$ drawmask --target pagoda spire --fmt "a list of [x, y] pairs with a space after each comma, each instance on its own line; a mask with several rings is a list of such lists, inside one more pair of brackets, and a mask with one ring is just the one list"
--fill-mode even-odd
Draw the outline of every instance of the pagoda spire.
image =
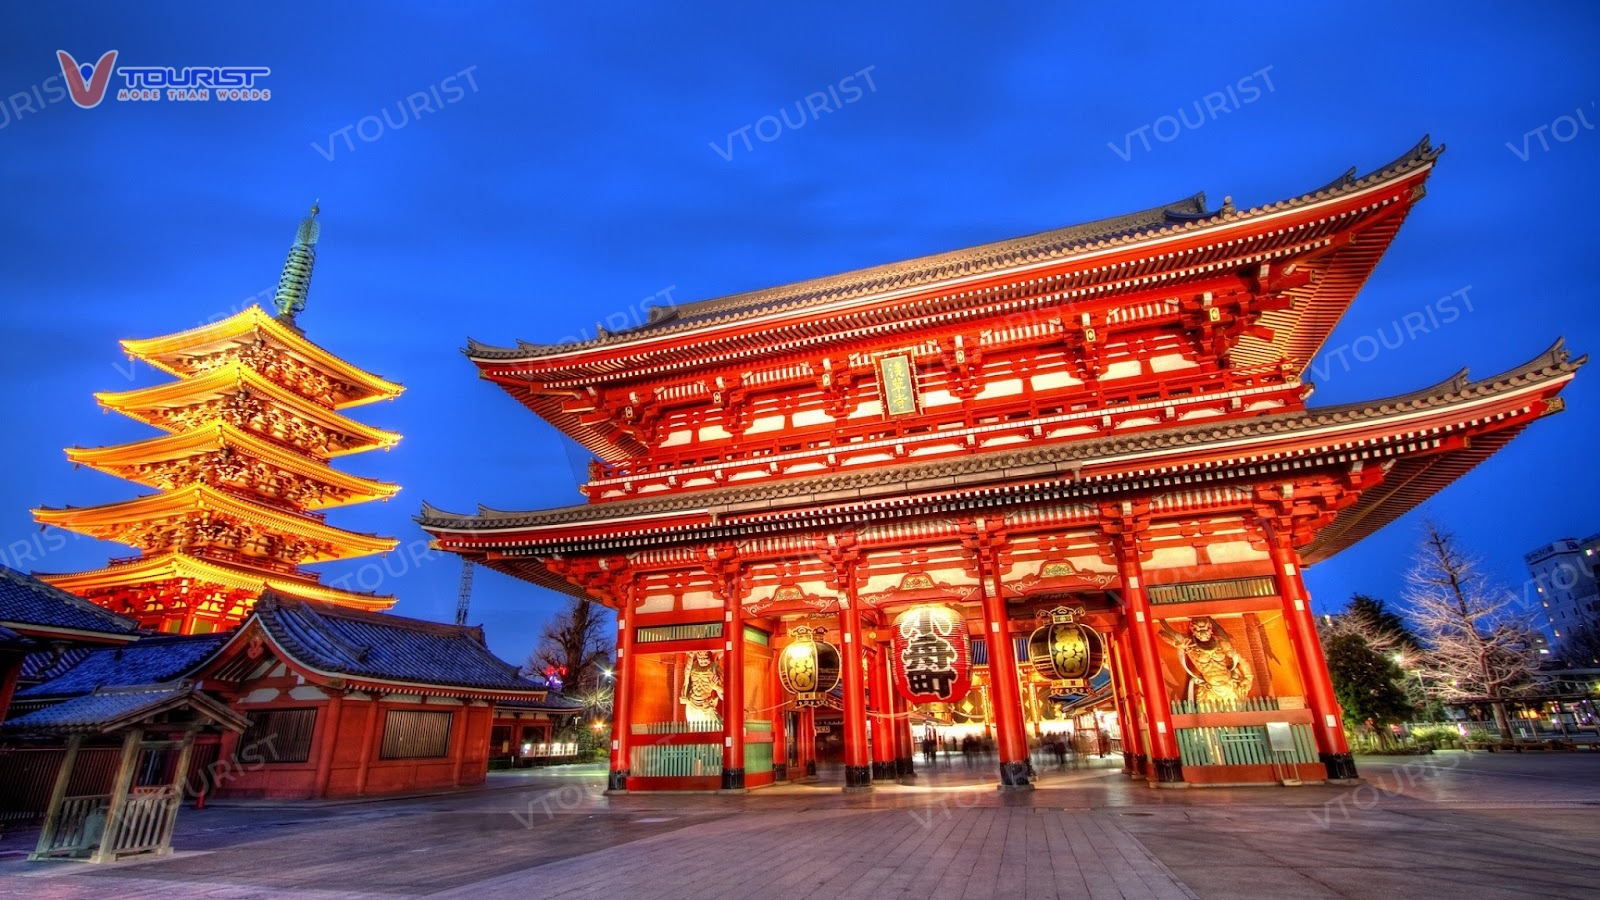
[[315, 246], [320, 234], [320, 223], [316, 220], [320, 210], [319, 201], [311, 207], [309, 216], [301, 220], [294, 243], [289, 252], [274, 298], [279, 318], [292, 323], [296, 315], [304, 310], [315, 259]]

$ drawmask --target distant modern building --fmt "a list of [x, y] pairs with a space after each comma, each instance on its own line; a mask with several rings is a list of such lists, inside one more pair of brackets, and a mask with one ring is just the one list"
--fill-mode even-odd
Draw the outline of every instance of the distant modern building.
[[1600, 564], [1600, 532], [1581, 539], [1562, 538], [1525, 555], [1525, 562], [1541, 603], [1542, 622], [1553, 644], [1559, 644], [1562, 639], [1585, 623], [1600, 622], [1600, 582], [1597, 578], [1597, 568]]

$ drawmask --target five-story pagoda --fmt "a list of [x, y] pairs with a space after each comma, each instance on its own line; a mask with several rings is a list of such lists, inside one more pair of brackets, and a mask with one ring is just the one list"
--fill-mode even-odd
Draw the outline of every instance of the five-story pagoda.
[[101, 406], [163, 430], [164, 435], [113, 447], [66, 450], [70, 460], [159, 491], [130, 500], [94, 506], [34, 509], [38, 522], [133, 546], [140, 554], [92, 571], [41, 576], [47, 581], [139, 621], [142, 627], [180, 634], [229, 629], [242, 620], [263, 590], [374, 611], [389, 608], [394, 598], [324, 586], [303, 564], [388, 552], [398, 541], [327, 525], [322, 509], [393, 496], [399, 486], [336, 471], [330, 458], [393, 445], [401, 436], [351, 420], [339, 410], [397, 396], [404, 388], [349, 364], [306, 339], [294, 318], [305, 306], [319, 232], [316, 208], [302, 221], [274, 297], [275, 316], [255, 305], [223, 320], [164, 337], [121, 342], [130, 356], [177, 377], [177, 381], [124, 392], [96, 394]]

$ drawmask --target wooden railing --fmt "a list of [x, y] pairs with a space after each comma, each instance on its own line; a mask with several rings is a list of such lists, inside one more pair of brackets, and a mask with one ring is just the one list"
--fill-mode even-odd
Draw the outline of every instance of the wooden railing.
[[[1227, 765], [1273, 765], [1275, 755], [1271, 750], [1265, 726], [1181, 728], [1175, 730], [1182, 762], [1184, 766]], [[1291, 726], [1295, 747], [1294, 753], [1276, 754], [1279, 762], [1314, 763], [1319, 759], [1310, 725], [1296, 724]]]
[[631, 748], [630, 771], [634, 777], [684, 777], [719, 776], [722, 771], [723, 744], [713, 743], [638, 746]]
[[124, 802], [118, 814], [115, 831], [109, 853], [115, 856], [159, 850], [167, 846], [179, 806], [177, 793], [170, 785], [157, 788], [136, 788]]
[[78, 856], [87, 855], [99, 846], [105, 831], [106, 815], [110, 801], [110, 794], [71, 797], [63, 798], [56, 826], [48, 842], [36, 851], [36, 856]]
[[1276, 711], [1280, 708], [1277, 697], [1248, 697], [1238, 701], [1216, 701], [1212, 702], [1200, 701], [1172, 700], [1170, 704], [1172, 715], [1230, 712]]
[[646, 734], [653, 735], [699, 733], [719, 733], [724, 730], [721, 721], [712, 721], [675, 721], [640, 723], [634, 723], [631, 727], [631, 734]]

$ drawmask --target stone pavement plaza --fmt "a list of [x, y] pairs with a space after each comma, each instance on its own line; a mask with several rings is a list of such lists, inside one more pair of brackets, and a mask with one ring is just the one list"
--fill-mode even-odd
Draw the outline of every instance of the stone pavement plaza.
[[599, 767], [495, 774], [486, 790], [444, 796], [293, 808], [254, 806], [182, 811], [171, 857], [96, 867], [76, 862], [27, 863], [32, 831], [14, 831], [0, 838], [0, 896], [43, 898], [324, 897], [627, 898], [868, 897], [1600, 897], [1600, 755], [1441, 754], [1431, 757], [1361, 760], [1365, 786], [1152, 790], [1105, 770], [1047, 772], [1033, 793], [1001, 795], [989, 785], [962, 784], [970, 775], [961, 765], [923, 774], [917, 787], [883, 786], [872, 794], [844, 796], [836, 783], [772, 788], [743, 795], [604, 796]]

